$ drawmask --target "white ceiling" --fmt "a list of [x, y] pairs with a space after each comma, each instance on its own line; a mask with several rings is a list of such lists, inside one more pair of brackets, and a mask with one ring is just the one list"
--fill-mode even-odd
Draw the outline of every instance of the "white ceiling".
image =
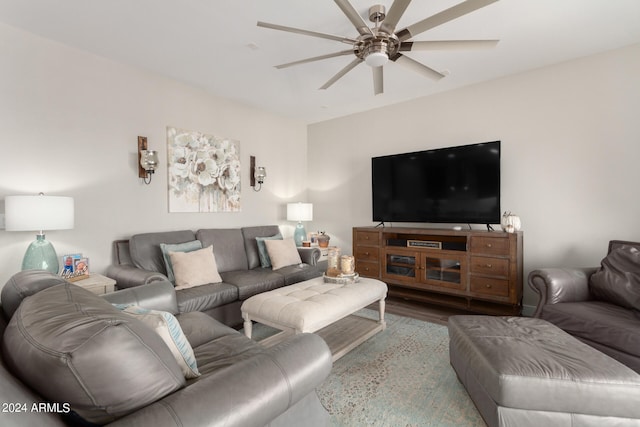
[[[438, 81], [433, 81], [391, 62], [385, 66], [385, 93], [374, 97], [371, 68], [362, 63], [327, 90], [317, 89], [353, 58], [344, 56], [279, 70], [274, 65], [347, 49], [348, 45], [339, 42], [256, 27], [256, 21], [262, 21], [355, 38], [358, 33], [336, 4], [330, 0], [33, 0], [0, 0], [0, 22], [121, 62], [143, 68], [204, 89], [210, 93], [311, 123], [383, 106], [567, 60], [640, 42], [640, 0], [503, 0], [421, 34], [413, 40], [469, 39], [501, 39], [496, 49], [479, 51], [411, 52], [406, 55], [449, 75]], [[461, 0], [413, 0], [398, 25], [400, 29], [454, 5]], [[372, 4], [383, 4], [389, 8], [393, 0], [350, 0], [368, 23], [367, 12]]]

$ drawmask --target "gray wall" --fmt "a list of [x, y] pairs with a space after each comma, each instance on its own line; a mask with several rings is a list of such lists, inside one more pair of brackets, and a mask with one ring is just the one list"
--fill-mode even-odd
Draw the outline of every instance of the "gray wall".
[[[314, 203], [314, 219], [323, 223], [335, 244], [351, 250], [351, 227], [371, 225], [370, 157], [375, 156], [495, 140], [502, 140], [502, 210], [510, 210], [519, 215], [523, 223], [525, 276], [533, 269], [546, 266], [598, 266], [610, 239], [640, 240], [640, 200], [636, 186], [640, 181], [640, 119], [640, 44], [630, 47], [568, 62], [364, 113], [311, 125], [308, 137], [309, 172], [309, 197]], [[537, 298], [525, 285], [525, 305], [535, 305]]]
[[[285, 221], [284, 206], [287, 201], [306, 200], [306, 162], [294, 162], [290, 159], [306, 159], [306, 124], [276, 116], [210, 95], [198, 89], [64, 46], [0, 24], [0, 145], [0, 212], [4, 212], [3, 200], [6, 195], [47, 193], [45, 194], [74, 196], [76, 220], [74, 230], [46, 232], [47, 239], [51, 241], [59, 254], [80, 252], [89, 257], [92, 271], [101, 272], [111, 263], [111, 241], [139, 232], [280, 223], [285, 233], [293, 234], [293, 225]], [[171, 126], [239, 140], [242, 169], [241, 213], [168, 213], [166, 150], [166, 126]], [[0, 287], [20, 268], [23, 254], [37, 232], [8, 232], [0, 229]], [[158, 150], [161, 164], [150, 185], [143, 185], [137, 176], [137, 135], [147, 136], [150, 148]], [[258, 164], [267, 168], [268, 178], [259, 193], [249, 186], [249, 155], [255, 155]]]

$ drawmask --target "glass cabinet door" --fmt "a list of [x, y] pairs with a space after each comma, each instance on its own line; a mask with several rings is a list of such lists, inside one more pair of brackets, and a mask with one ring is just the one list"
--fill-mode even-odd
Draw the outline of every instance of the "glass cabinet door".
[[429, 255], [423, 255], [423, 262], [424, 276], [422, 280], [427, 283], [431, 283], [450, 288], [461, 289], [465, 289], [465, 258], [452, 255], [437, 256]]
[[417, 276], [416, 272], [418, 268], [417, 263], [417, 257], [414, 255], [408, 255], [397, 253], [385, 253], [385, 259], [383, 275], [389, 277], [399, 278], [407, 280], [415, 280]]

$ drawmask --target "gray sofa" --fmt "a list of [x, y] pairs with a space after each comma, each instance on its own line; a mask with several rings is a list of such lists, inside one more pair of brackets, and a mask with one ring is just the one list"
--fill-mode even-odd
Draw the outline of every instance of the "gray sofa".
[[[5, 406], [0, 415], [0, 426], [61, 426], [66, 425], [163, 426], [325, 426], [328, 417], [314, 390], [331, 371], [331, 354], [323, 339], [313, 334], [297, 335], [278, 345], [267, 349], [201, 312], [179, 314], [172, 283], [161, 281], [116, 292], [101, 297], [44, 271], [23, 271], [13, 276], [3, 289], [0, 322], [2, 357], [0, 365], [0, 400]], [[147, 324], [115, 308], [111, 303], [130, 304], [173, 313], [193, 350], [201, 376], [187, 380], [164, 340]]]
[[261, 267], [259, 251], [256, 238], [273, 236], [280, 233], [279, 227], [273, 225], [227, 229], [201, 229], [195, 232], [187, 230], [138, 234], [127, 240], [114, 241], [114, 264], [108, 267], [106, 275], [116, 280], [118, 289], [138, 286], [160, 280], [167, 280], [167, 272], [162, 252], [160, 248], [160, 244], [179, 244], [196, 240], [201, 242], [202, 247], [212, 246], [219, 273], [224, 281], [176, 291], [178, 311], [182, 313], [201, 311], [230, 326], [239, 326], [242, 322], [240, 307], [243, 301], [256, 294], [320, 276], [326, 269], [326, 261], [320, 262], [320, 250], [316, 248], [297, 248], [303, 264], [286, 266], [277, 270]]
[[530, 274], [528, 280], [530, 286], [540, 297], [534, 316], [547, 320], [570, 334], [640, 373], [640, 243], [613, 240], [609, 243], [608, 254], [603, 260], [600, 268], [550, 268], [534, 270]]

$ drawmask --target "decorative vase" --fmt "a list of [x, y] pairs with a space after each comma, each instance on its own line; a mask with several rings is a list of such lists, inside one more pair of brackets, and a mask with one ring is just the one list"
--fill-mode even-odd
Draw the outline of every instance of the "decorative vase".
[[323, 232], [319, 232], [321, 233], [317, 236], [317, 239], [319, 247], [325, 248], [328, 247], [330, 238], [331, 237], [327, 235]]
[[521, 222], [520, 217], [506, 210], [502, 216], [501, 222], [501, 226], [503, 230], [509, 233], [513, 233], [519, 231], [521, 228]]

